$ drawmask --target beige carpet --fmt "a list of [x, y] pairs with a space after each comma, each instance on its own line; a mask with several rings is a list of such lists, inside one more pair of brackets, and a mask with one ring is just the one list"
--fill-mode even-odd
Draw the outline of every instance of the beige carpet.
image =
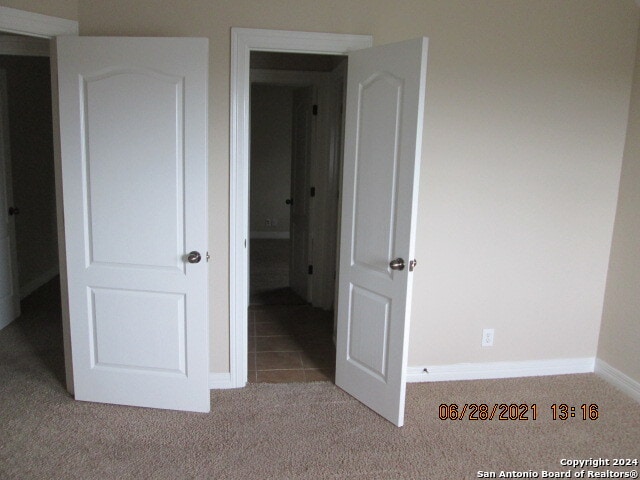
[[[592, 374], [507, 380], [409, 384], [405, 427], [397, 429], [330, 383], [252, 385], [240, 390], [212, 391], [212, 412], [206, 415], [74, 402], [61, 385], [62, 363], [58, 318], [38, 295], [25, 308], [25, 316], [0, 332], [0, 479], [325, 479], [475, 479], [478, 471], [546, 470], [567, 471], [559, 463], [562, 458], [640, 458], [640, 406]], [[535, 421], [443, 421], [438, 418], [439, 404], [504, 403], [537, 403], [539, 419]], [[599, 417], [596, 421], [576, 419], [552, 421], [550, 406], [555, 403], [599, 404]], [[612, 471], [631, 470], [611, 466]]]

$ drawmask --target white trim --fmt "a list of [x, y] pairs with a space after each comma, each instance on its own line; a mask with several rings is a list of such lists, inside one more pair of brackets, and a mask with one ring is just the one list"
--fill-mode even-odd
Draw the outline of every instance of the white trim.
[[211, 390], [218, 389], [231, 389], [235, 387], [231, 380], [231, 373], [227, 372], [221, 373], [209, 372], [209, 387]]
[[60, 267], [56, 266], [44, 272], [36, 278], [32, 280], [23, 286], [20, 287], [20, 300], [24, 299], [36, 290], [54, 278], [59, 274], [59, 268]]
[[251, 231], [250, 236], [251, 239], [290, 239], [290, 232], [286, 231]]
[[250, 80], [250, 51], [270, 51], [296, 53], [335, 54], [343, 55], [351, 51], [370, 47], [373, 42], [372, 36], [300, 32], [237, 28], [232, 28], [231, 35], [230, 131], [230, 253], [229, 257], [230, 309], [230, 318], [229, 333], [231, 382], [236, 387], [243, 387], [247, 380], [247, 356], [248, 258], [246, 244], [249, 232], [248, 228], [249, 160], [249, 110]]
[[7, 7], [0, 7], [0, 31], [22, 34], [35, 37], [50, 38], [61, 35], [77, 35], [79, 31], [78, 22], [70, 20], [15, 9]]
[[505, 362], [469, 363], [420, 367], [407, 367], [407, 383], [466, 380], [489, 379], [538, 376], [589, 373], [594, 372], [595, 358], [591, 357], [583, 358]]
[[619, 370], [613, 367], [607, 363], [599, 359], [596, 359], [595, 368], [595, 373], [609, 383], [633, 398], [635, 401], [640, 402], [640, 382], [636, 381]]
[[32, 56], [43, 57], [50, 57], [50, 52], [49, 41], [33, 37], [29, 37], [6, 35], [0, 35], [0, 55]]

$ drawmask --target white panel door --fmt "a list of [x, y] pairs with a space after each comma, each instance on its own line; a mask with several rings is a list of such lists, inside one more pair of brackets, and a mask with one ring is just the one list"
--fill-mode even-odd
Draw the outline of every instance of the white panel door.
[[[16, 248], [14, 216], [9, 214], [9, 210], [12, 206], [11, 169], [9, 137], [9, 125], [6, 74], [5, 70], [0, 70], [0, 329], [5, 327], [20, 315], [20, 301], [18, 288], [17, 263], [17, 252]], [[12, 213], [16, 211], [12, 209]]]
[[427, 39], [422, 38], [349, 53], [345, 135], [338, 314], [336, 384], [390, 421], [399, 426], [403, 425], [412, 275], [409, 263], [413, 257], [425, 90]]
[[193, 411], [210, 411], [208, 378], [207, 264], [205, 258], [207, 246], [207, 94], [208, 44], [206, 39], [158, 38], [59, 37], [56, 41], [61, 150], [62, 181], [71, 344], [75, 398], [80, 400]]

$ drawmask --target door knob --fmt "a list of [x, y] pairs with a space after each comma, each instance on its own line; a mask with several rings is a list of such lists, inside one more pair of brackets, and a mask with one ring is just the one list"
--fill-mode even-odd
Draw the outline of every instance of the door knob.
[[15, 207], [10, 207], [8, 210], [9, 215], [17, 215], [20, 213], [19, 208]]
[[399, 257], [393, 260], [389, 263], [389, 267], [393, 270], [403, 270], [405, 267], [405, 260]]
[[292, 205], [293, 203], [293, 198], [289, 198], [285, 200], [285, 203], [288, 205]]
[[195, 251], [191, 251], [188, 255], [187, 257], [187, 261], [192, 264], [199, 263], [201, 260], [201, 255], [199, 252]]

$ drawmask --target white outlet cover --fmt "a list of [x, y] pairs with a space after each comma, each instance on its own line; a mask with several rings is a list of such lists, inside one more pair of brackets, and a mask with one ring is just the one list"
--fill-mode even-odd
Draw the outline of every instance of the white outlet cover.
[[482, 340], [482, 346], [485, 347], [489, 347], [493, 346], [494, 338], [494, 329], [490, 328], [485, 328], [487, 329], [483, 329]]

